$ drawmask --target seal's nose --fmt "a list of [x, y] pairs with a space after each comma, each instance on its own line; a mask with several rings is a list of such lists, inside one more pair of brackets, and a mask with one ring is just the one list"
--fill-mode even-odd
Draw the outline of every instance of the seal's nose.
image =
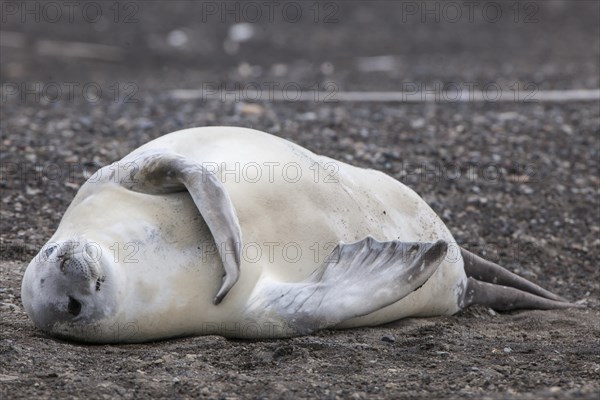
[[93, 279], [92, 272], [87, 263], [79, 257], [76, 257], [72, 255], [65, 255], [61, 261], [59, 267], [62, 272], [69, 277], [75, 278], [83, 280], [89, 280]]
[[100, 273], [98, 263], [95, 255], [90, 252], [90, 244], [85, 241], [69, 241], [54, 245], [49, 245], [44, 254], [48, 257], [48, 261], [55, 265], [67, 278], [77, 281], [95, 281], [100, 277]]

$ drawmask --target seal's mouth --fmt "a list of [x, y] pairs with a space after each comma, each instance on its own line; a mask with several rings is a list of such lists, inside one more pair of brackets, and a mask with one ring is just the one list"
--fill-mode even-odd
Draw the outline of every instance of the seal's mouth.
[[76, 317], [80, 314], [82, 307], [82, 305], [80, 301], [71, 296], [68, 296], [69, 301], [67, 307], [67, 308], [68, 313]]

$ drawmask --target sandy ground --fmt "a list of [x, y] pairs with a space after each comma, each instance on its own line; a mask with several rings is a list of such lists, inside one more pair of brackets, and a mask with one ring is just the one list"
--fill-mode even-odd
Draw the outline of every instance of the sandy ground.
[[[237, 99], [184, 100], [172, 94], [172, 89], [201, 88], [203, 84], [295, 82], [309, 94], [316, 82], [322, 89], [332, 81], [339, 90], [401, 90], [404, 83], [496, 83], [509, 92], [513, 84], [531, 84], [538, 90], [600, 87], [599, 3], [551, 1], [537, 4], [536, 22], [524, 23], [529, 8], [515, 20], [508, 2], [500, 21], [422, 23], [420, 18], [403, 21], [401, 2], [354, 2], [339, 7], [335, 24], [315, 23], [313, 15], [293, 24], [280, 21], [251, 24], [252, 38], [231, 44], [233, 21], [202, 20], [202, 2], [138, 3], [137, 22], [90, 24], [78, 17], [73, 24], [23, 22], [10, 15], [3, 24], [0, 75], [3, 86], [1, 116], [0, 291], [0, 399], [25, 398], [201, 397], [212, 398], [484, 398], [497, 399], [582, 398], [597, 399], [600, 394], [599, 146], [600, 106], [598, 102], [545, 103], [536, 101], [488, 102], [375, 103], [250, 101], [243, 94]], [[250, 126], [284, 137], [316, 152], [363, 167], [379, 169], [413, 187], [446, 222], [460, 244], [572, 300], [580, 300], [588, 308], [576, 310], [497, 313], [478, 306], [451, 317], [403, 320], [392, 326], [341, 331], [326, 331], [307, 337], [268, 341], [237, 341], [215, 336], [184, 338], [140, 345], [88, 346], [52, 340], [36, 330], [21, 308], [20, 283], [25, 266], [51, 235], [87, 173], [120, 158], [144, 142], [176, 129], [208, 125]], [[73, 99], [51, 100], [53, 82], [64, 89], [74, 82], [81, 87], [92, 81], [106, 94], [95, 101], [76, 90]], [[103, 44], [110, 47], [77, 56], [54, 48], [47, 40]], [[21, 84], [31, 85], [42, 82], [42, 94], [21, 96]], [[248, 34], [246, 25], [236, 35]]]

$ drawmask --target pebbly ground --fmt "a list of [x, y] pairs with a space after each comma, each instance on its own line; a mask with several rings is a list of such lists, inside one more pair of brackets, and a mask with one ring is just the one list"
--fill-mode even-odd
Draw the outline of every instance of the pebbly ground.
[[[0, 259], [0, 398], [137, 398], [141, 397], [272, 398], [527, 398], [597, 398], [600, 393], [599, 159], [600, 107], [598, 102], [545, 103], [537, 101], [488, 102], [372, 103], [273, 101], [250, 102], [243, 94], [238, 99], [181, 100], [169, 90], [201, 87], [203, 83], [296, 82], [309, 93], [314, 83], [334, 82], [338, 90], [400, 90], [402, 83], [462, 82], [499, 83], [507, 91], [514, 82], [529, 83], [541, 89], [598, 88], [598, 3], [550, 1], [540, 5], [536, 23], [522, 24], [506, 20], [432, 24], [410, 19], [403, 24], [400, 13], [386, 2], [352, 2], [339, 8], [338, 22], [329, 25], [303, 20], [292, 25], [285, 22], [253, 24], [253, 36], [236, 50], [227, 42], [233, 22], [201, 21], [196, 2], [140, 3], [137, 24], [91, 25], [83, 21], [67, 24], [22, 23], [12, 17], [3, 26], [0, 65], [3, 93], [0, 115], [1, 148]], [[21, 308], [20, 282], [27, 263], [51, 235], [86, 174], [121, 157], [144, 142], [176, 129], [208, 125], [250, 126], [284, 137], [316, 152], [363, 167], [379, 169], [415, 188], [446, 222], [460, 244], [568, 298], [588, 305], [584, 310], [498, 312], [477, 306], [451, 317], [408, 319], [390, 326], [342, 331], [326, 331], [307, 337], [268, 341], [237, 341], [215, 336], [184, 338], [140, 345], [88, 346], [53, 340], [36, 331]], [[106, 95], [94, 102], [77, 92], [73, 99], [49, 100], [50, 94], [22, 98], [9, 93], [7, 84], [36, 83], [97, 83]], [[122, 49], [116, 60], [77, 58], [42, 51], [44, 39], [100, 43]], [[180, 48], [173, 30], [182, 30], [189, 40]], [[394, 54], [384, 62], [363, 57]], [[23, 41], [9, 35], [5, 31], [21, 33]], [[124, 92], [113, 92], [115, 82]]]

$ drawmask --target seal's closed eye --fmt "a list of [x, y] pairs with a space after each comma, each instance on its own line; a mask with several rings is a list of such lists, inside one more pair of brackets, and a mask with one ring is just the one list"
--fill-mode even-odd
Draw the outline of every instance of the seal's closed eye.
[[49, 258], [52, 253], [58, 248], [58, 245], [54, 244], [51, 244], [45, 249], [44, 254], [46, 258]]

